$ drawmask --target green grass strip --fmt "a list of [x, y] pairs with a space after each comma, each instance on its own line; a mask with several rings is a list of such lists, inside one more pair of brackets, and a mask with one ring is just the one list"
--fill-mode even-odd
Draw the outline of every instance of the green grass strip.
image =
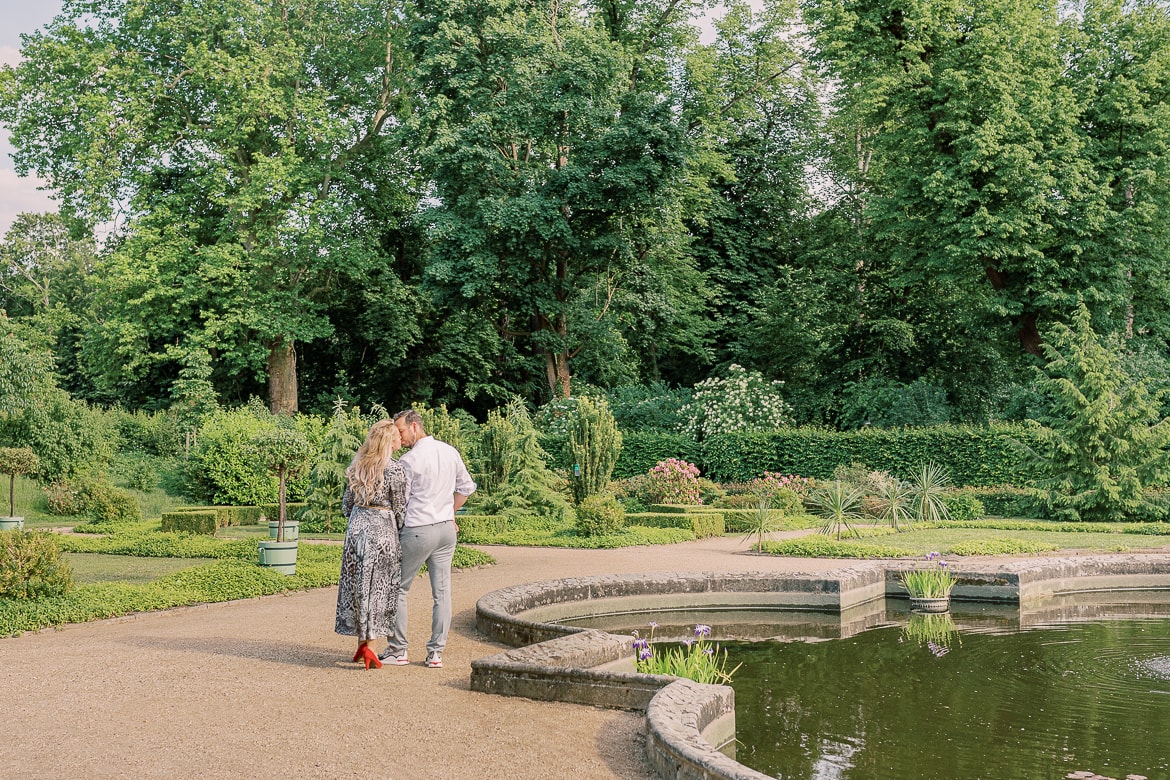
[[[64, 596], [34, 600], [0, 599], [0, 637], [59, 625], [204, 603], [213, 603], [336, 585], [339, 579], [342, 550], [341, 545], [299, 544], [296, 575], [285, 575], [258, 564], [255, 540], [224, 541], [202, 536], [157, 533], [109, 537], [63, 535], [58, 540], [63, 551], [78, 553], [97, 553], [164, 558], [214, 558], [215, 562], [189, 568], [147, 583], [106, 582], [79, 586]], [[456, 568], [469, 568], [496, 562], [488, 553], [457, 546], [452, 564]]]
[[694, 540], [694, 533], [688, 529], [672, 528], [656, 528], [637, 526], [630, 526], [617, 533], [597, 536], [581, 536], [571, 527], [554, 530], [515, 530], [499, 532], [461, 532], [461, 542], [468, 544], [492, 544], [508, 546], [530, 546], [587, 549], [614, 549], [633, 546], [670, 544]]

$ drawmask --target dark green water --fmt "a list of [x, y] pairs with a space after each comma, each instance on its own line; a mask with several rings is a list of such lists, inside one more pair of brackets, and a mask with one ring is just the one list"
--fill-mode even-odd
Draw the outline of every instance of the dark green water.
[[1103, 620], [997, 633], [968, 631], [914, 617], [917, 634], [908, 635], [906, 626], [885, 626], [833, 641], [726, 643], [731, 665], [743, 663], [735, 677], [738, 762], [782, 780], [1054, 780], [1082, 770], [1118, 779], [1131, 775], [1170, 779], [1170, 619]]

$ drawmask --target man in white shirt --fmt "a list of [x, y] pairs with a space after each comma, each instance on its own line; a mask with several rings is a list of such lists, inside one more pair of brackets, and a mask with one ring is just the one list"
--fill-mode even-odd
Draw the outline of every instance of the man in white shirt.
[[398, 460], [405, 470], [407, 485], [407, 500], [404, 525], [400, 532], [402, 559], [396, 622], [393, 634], [388, 637], [388, 647], [380, 657], [385, 662], [395, 665], [408, 665], [406, 630], [407, 626], [407, 595], [424, 562], [427, 566], [434, 603], [431, 636], [426, 646], [426, 667], [442, 668], [442, 657], [451, 623], [451, 567], [456, 541], [455, 513], [477, 488], [456, 448], [427, 435], [419, 412], [411, 410], [397, 413], [394, 420], [409, 451]]

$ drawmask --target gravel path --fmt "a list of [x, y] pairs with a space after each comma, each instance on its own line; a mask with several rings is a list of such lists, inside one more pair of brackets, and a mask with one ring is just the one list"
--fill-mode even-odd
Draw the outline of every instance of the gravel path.
[[631, 713], [475, 693], [469, 690], [470, 662], [503, 649], [479, 635], [474, 626], [474, 605], [481, 595], [509, 585], [575, 575], [633, 572], [728, 570], [824, 571], [843, 565], [838, 561], [771, 558], [745, 554], [743, 540], [727, 537], [674, 545], [606, 550], [489, 547], [498, 565], [454, 573], [454, 619], [443, 670], [426, 669], [420, 664], [430, 619], [430, 588], [424, 580], [411, 590], [410, 634], [413, 665], [367, 671], [350, 662], [352, 640], [332, 633], [336, 588], [130, 616], [0, 640], [0, 777], [13, 778], [450, 778], [528, 779], [647, 778], [641, 716]]

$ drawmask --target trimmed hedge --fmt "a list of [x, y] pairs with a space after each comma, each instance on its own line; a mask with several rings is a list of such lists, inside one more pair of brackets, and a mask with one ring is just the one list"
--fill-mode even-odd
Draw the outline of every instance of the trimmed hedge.
[[[803, 512], [795, 514], [788, 514], [780, 510], [772, 509], [769, 515], [773, 531], [782, 530], [797, 530], [819, 528], [824, 524], [823, 520]], [[725, 510], [723, 514], [726, 527], [728, 533], [746, 533], [755, 529], [758, 510]]]
[[[701, 446], [690, 437], [680, 434], [628, 431], [622, 431], [622, 448], [610, 479], [616, 480], [647, 473], [659, 462], [672, 457], [694, 463], [701, 460]], [[542, 448], [549, 454], [552, 468], [567, 469], [572, 465], [567, 450], [567, 436], [558, 434], [544, 434], [539, 437]]]
[[781, 541], [763, 541], [762, 551], [771, 555], [798, 557], [843, 558], [874, 559], [911, 557], [910, 553], [902, 549], [873, 544], [850, 541], [838, 541], [829, 536], [818, 534]]
[[622, 450], [614, 469], [613, 478], [620, 479], [647, 473], [659, 462], [671, 458], [675, 458], [693, 463], [702, 463], [702, 450], [699, 444], [687, 436], [679, 434], [644, 432], [633, 432], [627, 433], [623, 431]]
[[715, 511], [693, 512], [685, 514], [674, 512], [656, 512], [631, 514], [627, 515], [627, 525], [656, 528], [677, 528], [691, 531], [696, 539], [720, 536], [725, 533], [724, 513]]
[[651, 504], [648, 508], [649, 512], [660, 514], [686, 514], [698, 508], [702, 505], [665, 504]]
[[831, 478], [834, 467], [856, 462], [906, 478], [923, 464], [932, 461], [944, 467], [954, 484], [975, 486], [1026, 483], [1038, 476], [1014, 442], [1038, 446], [1038, 437], [1033, 429], [1020, 425], [997, 424], [987, 427], [953, 425], [894, 429], [866, 429], [842, 432], [810, 427], [795, 428], [768, 433], [747, 433], [716, 436], [704, 442], [699, 466], [707, 477], [724, 482], [746, 482], [768, 471], [825, 479]]
[[1047, 513], [1046, 503], [1042, 494], [1035, 489], [1018, 487], [1010, 485], [973, 486], [965, 490], [980, 502], [988, 515], [1003, 517], [1043, 518]]
[[197, 534], [213, 535], [217, 528], [217, 513], [212, 510], [186, 511], [166, 512], [161, 515], [161, 531], [166, 532], [183, 532]]
[[253, 506], [189, 506], [177, 508], [173, 512], [194, 512], [211, 511], [215, 513], [218, 527], [253, 525], [258, 524], [261, 513], [267, 513], [265, 508]]

